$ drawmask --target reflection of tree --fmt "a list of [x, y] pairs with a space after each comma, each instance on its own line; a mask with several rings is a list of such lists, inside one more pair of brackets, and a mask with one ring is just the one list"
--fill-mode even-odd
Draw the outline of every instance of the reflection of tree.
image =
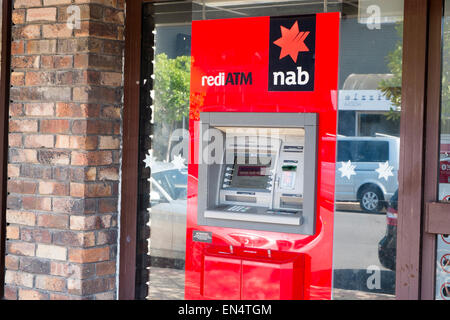
[[153, 144], [153, 153], [155, 158], [161, 160], [169, 160], [168, 157], [170, 149], [170, 136], [175, 129], [182, 126], [189, 114], [190, 73], [191, 61], [191, 56], [180, 56], [173, 59], [168, 58], [166, 54], [162, 53], [156, 56], [155, 61], [155, 75], [154, 90], [155, 94], [154, 99], [155, 112], [154, 116], [155, 128]]
[[379, 85], [379, 89], [383, 92], [386, 98], [390, 100], [395, 108], [391, 108], [387, 115], [388, 120], [398, 121], [400, 117], [399, 111], [401, 107], [401, 98], [402, 76], [402, 63], [403, 43], [402, 39], [403, 33], [403, 23], [399, 23], [396, 27], [397, 32], [401, 39], [396, 43], [395, 49], [388, 54], [387, 59], [388, 63], [388, 67], [390, 71], [393, 75], [393, 77], [380, 81]]
[[[399, 40], [396, 45], [395, 49], [389, 53], [387, 57], [388, 63], [388, 67], [393, 76], [392, 78], [380, 81], [379, 88], [399, 111], [401, 107], [401, 94], [402, 72], [402, 57], [403, 49], [402, 40]], [[450, 21], [447, 17], [444, 24], [444, 32], [443, 39], [444, 43], [442, 61], [442, 94], [441, 98], [442, 114], [442, 133], [446, 133], [450, 134], [450, 85], [449, 81], [450, 77]], [[387, 116], [389, 120], [398, 120], [401, 114], [392, 108]], [[403, 23], [399, 23], [396, 28], [399, 35], [402, 39], [403, 31]]]
[[443, 36], [442, 66], [442, 94], [441, 98], [442, 114], [442, 125], [441, 132], [444, 134], [450, 134], [450, 18], [446, 13], [446, 17], [444, 21]]

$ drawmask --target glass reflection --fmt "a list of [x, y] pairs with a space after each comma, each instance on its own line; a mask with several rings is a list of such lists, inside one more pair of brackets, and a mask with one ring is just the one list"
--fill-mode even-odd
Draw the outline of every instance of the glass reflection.
[[395, 295], [395, 275], [397, 220], [398, 185], [400, 135], [399, 129], [400, 121], [402, 60], [403, 1], [368, 1], [359, 1], [356, 10], [347, 9], [341, 24], [339, 116], [338, 125], [338, 146], [336, 168], [334, 257], [333, 255], [334, 275], [333, 299], [393, 299]]
[[[185, 251], [187, 174], [184, 161], [188, 154], [176, 158], [171, 154], [178, 141], [171, 139], [172, 133], [177, 129], [188, 129], [191, 23], [192, 20], [285, 15], [338, 11], [342, 13], [339, 93], [338, 152], [336, 166], [336, 176], [333, 269], [333, 299], [392, 299], [395, 294], [395, 269], [398, 187], [397, 178], [399, 167], [399, 132], [400, 116], [403, 1], [371, 0], [330, 2], [318, 1], [213, 1], [176, 2], [151, 5], [156, 24], [153, 95], [154, 100], [153, 117], [154, 127], [151, 156], [147, 160], [152, 170], [151, 184], [150, 223], [151, 235], [149, 240], [150, 268], [149, 299], [184, 299], [184, 255]], [[153, 31], [144, 27], [144, 35]]]
[[[442, 72], [441, 99], [441, 121], [440, 136], [439, 191], [438, 200], [445, 202], [450, 202], [450, 87], [449, 83], [450, 73], [450, 1], [446, 0], [444, 4], [443, 30], [442, 41], [443, 41], [442, 50]], [[438, 300], [450, 300], [450, 235], [437, 235], [437, 241], [436, 264], [436, 286], [435, 298]]]
[[144, 27], [143, 37], [151, 38], [154, 34], [153, 87], [151, 94], [153, 101], [153, 124], [152, 147], [145, 160], [147, 166], [151, 167], [149, 215], [150, 236], [148, 248], [150, 258], [149, 279], [149, 291], [147, 299], [170, 300], [184, 299], [184, 275], [186, 234], [187, 186], [188, 177], [186, 164], [187, 152], [174, 152], [179, 142], [176, 133], [188, 129], [190, 77], [191, 55], [190, 57], [191, 11], [192, 5], [188, 3], [146, 5], [146, 9], [153, 15], [151, 21], [155, 23], [154, 31], [150, 24]]

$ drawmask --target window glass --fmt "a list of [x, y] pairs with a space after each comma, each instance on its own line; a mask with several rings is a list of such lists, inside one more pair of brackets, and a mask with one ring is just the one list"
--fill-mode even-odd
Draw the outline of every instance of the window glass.
[[[186, 169], [187, 154], [174, 151], [179, 141], [174, 131], [189, 129], [190, 70], [191, 22], [197, 20], [268, 16], [287, 16], [326, 12], [341, 12], [341, 20], [337, 138], [338, 144], [335, 172], [336, 181], [335, 198], [333, 254], [333, 299], [392, 299], [395, 295], [395, 274], [399, 149], [399, 133], [401, 97], [401, 73], [403, 18], [403, 0], [324, 1], [320, 0], [274, 1], [252, 0], [205, 0], [189, 2], [183, 1], [144, 5], [147, 15], [144, 20], [143, 41], [151, 42], [154, 47], [153, 73], [145, 77], [153, 80], [153, 91], [146, 93], [153, 98], [153, 131], [146, 161], [151, 168], [151, 192], [157, 192], [150, 204], [149, 270], [150, 274], [148, 299], [184, 299], [184, 281], [186, 221], [189, 176]], [[254, 175], [255, 169], [243, 168], [244, 175]], [[153, 53], [144, 49], [144, 55]]]
[[338, 161], [365, 162], [383, 162], [389, 160], [389, 142], [385, 141], [344, 141], [340, 140], [342, 141], [338, 141]]
[[344, 1], [347, 6], [341, 23], [339, 112], [338, 129], [338, 147], [336, 167], [334, 249], [333, 263], [334, 267], [333, 299], [391, 299], [395, 297], [395, 275], [397, 220], [399, 146], [401, 90], [403, 11], [403, 1], [362, 0], [353, 6], [350, 2]]
[[[184, 298], [184, 271], [186, 228], [187, 185], [188, 177], [186, 163], [187, 153], [173, 151], [179, 143], [177, 133], [188, 128], [190, 74], [191, 56], [190, 58], [192, 4], [185, 2], [177, 3], [145, 4], [143, 24], [143, 61], [152, 63], [152, 67], [142, 68], [148, 72], [141, 77], [147, 81], [153, 81], [151, 90], [145, 93], [144, 98], [150, 97], [152, 106], [152, 135], [147, 137], [151, 143], [151, 148], [145, 151], [145, 165], [151, 169], [150, 188], [150, 202], [148, 206], [149, 216], [148, 224], [150, 236], [148, 240], [148, 256], [149, 287], [147, 299], [176, 300]], [[148, 233], [140, 232], [148, 237]]]

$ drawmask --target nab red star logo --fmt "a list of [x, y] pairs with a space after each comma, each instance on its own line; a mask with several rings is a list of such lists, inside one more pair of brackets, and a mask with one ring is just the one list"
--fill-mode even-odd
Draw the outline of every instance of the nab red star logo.
[[286, 27], [281, 26], [281, 31], [282, 37], [275, 41], [274, 40], [274, 44], [282, 48], [281, 49], [280, 60], [285, 57], [289, 55], [296, 64], [299, 52], [309, 52], [309, 49], [304, 42], [310, 32], [309, 31], [301, 32], [299, 31], [298, 22], [297, 20], [290, 29], [284, 28]]

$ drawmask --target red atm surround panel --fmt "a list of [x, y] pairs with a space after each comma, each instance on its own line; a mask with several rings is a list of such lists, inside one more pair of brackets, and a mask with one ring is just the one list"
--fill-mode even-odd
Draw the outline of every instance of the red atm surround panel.
[[[185, 299], [331, 299], [332, 281], [333, 223], [334, 202], [338, 83], [339, 13], [321, 13], [315, 15], [315, 46], [314, 85], [311, 91], [268, 91], [271, 18], [267, 17], [194, 21], [192, 25], [192, 52], [190, 124], [190, 148], [189, 163], [185, 283]], [[197, 225], [197, 201], [199, 112], [254, 112], [256, 118], [258, 112], [285, 112], [317, 113], [319, 117], [317, 167], [317, 211], [316, 232], [313, 236], [262, 231], [204, 226]], [[252, 83], [237, 85], [205, 85], [202, 77], [236, 72], [252, 75]], [[301, 33], [305, 16], [286, 17], [285, 28], [292, 31], [296, 20]], [[212, 232], [212, 241], [202, 242], [193, 239], [193, 231]], [[288, 55], [279, 60], [292, 58]]]

